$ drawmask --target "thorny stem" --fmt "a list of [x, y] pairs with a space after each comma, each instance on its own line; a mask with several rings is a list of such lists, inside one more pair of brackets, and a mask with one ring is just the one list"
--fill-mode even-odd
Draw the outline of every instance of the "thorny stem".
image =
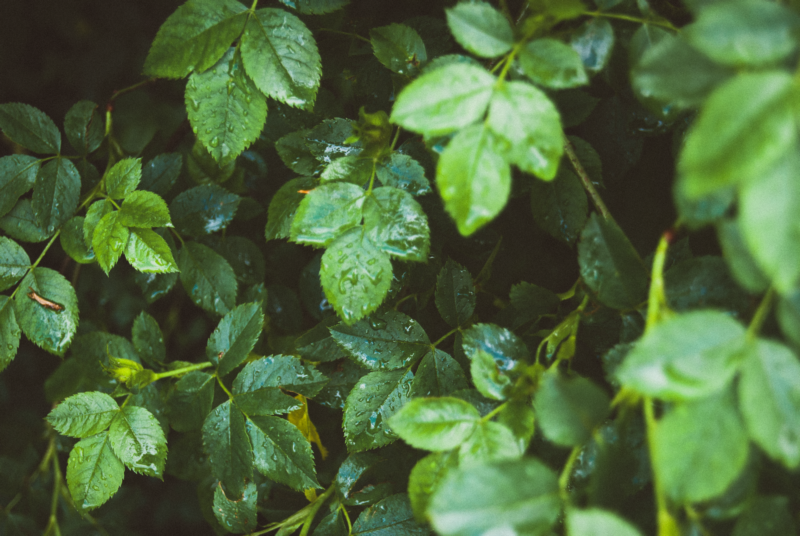
[[172, 370], [165, 372], [155, 374], [154, 381], [167, 377], [175, 376], [187, 373], [196, 370], [200, 370], [214, 365], [210, 362], [205, 362], [203, 363], [195, 364], [193, 365]]
[[613, 217], [600, 196], [587, 172], [585, 170], [577, 155], [573, 146], [565, 135], [564, 142], [564, 147], [567, 155], [588, 194], [599, 213], [608, 221], [613, 221]]
[[748, 327], [746, 335], [748, 340], [752, 340], [756, 338], [769, 312], [770, 312], [775, 294], [774, 288], [770, 287], [762, 299]]

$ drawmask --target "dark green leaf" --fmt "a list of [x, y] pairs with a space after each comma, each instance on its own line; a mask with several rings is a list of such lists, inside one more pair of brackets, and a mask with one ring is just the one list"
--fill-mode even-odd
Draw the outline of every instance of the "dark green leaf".
[[497, 10], [488, 3], [480, 2], [461, 2], [454, 7], [446, 10], [447, 22], [457, 42], [470, 52], [478, 56], [490, 58], [499, 56], [509, 51], [514, 43], [513, 31], [507, 19]]
[[430, 233], [427, 218], [422, 208], [412, 195], [402, 190], [391, 187], [381, 187], [373, 190], [371, 195], [366, 197], [363, 207], [364, 226], [369, 238], [378, 248], [394, 257], [408, 261], [427, 261], [430, 244]]
[[442, 398], [419, 398], [411, 400], [389, 419], [392, 431], [405, 441], [416, 448], [441, 452], [456, 448], [466, 441], [475, 430], [479, 423], [480, 416], [477, 410], [470, 404], [460, 399], [449, 397]]
[[149, 229], [137, 228], [131, 228], [127, 245], [125, 251], [126, 258], [135, 269], [142, 272], [159, 273], [167, 273], [179, 271], [169, 246], [165, 240], [155, 232]]
[[473, 314], [476, 302], [475, 290], [470, 273], [462, 266], [449, 258], [438, 274], [435, 295], [435, 303], [443, 319], [451, 326], [457, 326], [464, 325]]
[[[320, 81], [321, 73], [320, 58], [313, 35], [301, 20], [283, 10], [270, 8], [256, 10], [249, 18], [241, 42], [241, 52], [246, 72], [260, 91], [269, 97], [292, 106], [308, 109], [313, 107]], [[258, 126], [262, 126], [263, 120]]]
[[192, 236], [203, 236], [226, 228], [234, 218], [240, 199], [238, 195], [231, 193], [219, 186], [212, 184], [207, 184], [188, 189], [174, 198], [170, 205], [169, 211], [174, 219], [174, 223], [179, 232], [188, 234]]
[[266, 416], [251, 416], [247, 423], [247, 427], [253, 447], [255, 466], [257, 470], [272, 480], [286, 485], [299, 491], [321, 487], [317, 481], [313, 455], [311, 445], [296, 426], [282, 418]]
[[[151, 303], [163, 296], [170, 291], [178, 280], [178, 273], [157, 274], [153, 274], [137, 272], [134, 276], [134, 280], [142, 290], [147, 303]], [[155, 232], [165, 239], [175, 260], [178, 256], [178, 252], [171, 234], [165, 229], [158, 229]]]
[[204, 448], [209, 457], [212, 473], [223, 484], [226, 495], [233, 497], [240, 497], [244, 491], [245, 479], [251, 478], [254, 458], [252, 448], [246, 428], [245, 417], [239, 409], [230, 400], [221, 404], [208, 415], [202, 427]]
[[271, 389], [276, 391], [280, 388], [312, 398], [316, 396], [327, 382], [327, 378], [313, 367], [306, 365], [296, 357], [283, 355], [275, 355], [256, 360], [247, 364], [234, 381], [233, 390], [235, 394], [249, 393], [264, 389]]
[[607, 19], [597, 17], [585, 22], [572, 35], [570, 45], [579, 55], [587, 72], [591, 74], [597, 73], [604, 68], [610, 59], [615, 39], [613, 28]]
[[75, 445], [70, 453], [66, 477], [72, 499], [76, 507], [82, 512], [87, 512], [100, 506], [116, 493], [122, 482], [124, 471], [124, 466], [114, 453], [111, 446], [108, 432], [104, 432], [81, 440]]
[[64, 250], [72, 259], [81, 264], [89, 264], [95, 261], [95, 255], [93, 250], [88, 247], [84, 237], [84, 218], [79, 216], [75, 216], [65, 223], [61, 230], [59, 237], [61, 246]]
[[[69, 346], [77, 330], [78, 322], [78, 305], [75, 291], [69, 282], [56, 271], [42, 267], [37, 267], [27, 274], [20, 284], [21, 291], [16, 293], [14, 306], [16, 319], [25, 334], [33, 343], [47, 351], [62, 356]], [[56, 310], [41, 304], [30, 297], [34, 291], [38, 296], [56, 304], [63, 309]]]
[[38, 109], [23, 103], [0, 104], [0, 127], [7, 136], [19, 144], [35, 153], [52, 154], [60, 154], [61, 142], [61, 136], [57, 127], [47, 115]]
[[510, 301], [515, 310], [527, 321], [531, 320], [535, 320], [557, 308], [560, 300], [556, 294], [549, 290], [534, 284], [526, 282], [522, 282], [512, 286], [510, 293]]
[[235, 236], [227, 236], [216, 248], [217, 252], [221, 254], [229, 263], [236, 274], [237, 279], [242, 283], [246, 285], [252, 285], [263, 283], [265, 278], [265, 263], [263, 254], [257, 245], [250, 240], [243, 237]]
[[578, 446], [588, 441], [593, 431], [607, 416], [610, 410], [608, 397], [604, 391], [589, 380], [582, 377], [566, 378], [556, 373], [544, 375], [535, 396], [534, 405], [538, 422], [545, 437], [557, 444], [564, 446]]
[[355, 536], [368, 534], [372, 536], [426, 536], [430, 534], [430, 530], [425, 526], [415, 522], [408, 496], [403, 493], [390, 496], [371, 506], [361, 513], [353, 524], [351, 535]]
[[39, 169], [34, 186], [31, 207], [37, 220], [45, 232], [51, 234], [65, 222], [71, 218], [77, 207], [80, 194], [80, 175], [70, 160], [59, 158], [45, 164]]
[[316, 326], [297, 338], [295, 345], [297, 350], [304, 359], [315, 362], [324, 362], [333, 361], [347, 356], [349, 354], [337, 345], [328, 328], [333, 326], [340, 321], [334, 316], [329, 316], [324, 319]]
[[412, 470], [409, 476], [408, 492], [411, 508], [416, 519], [421, 522], [427, 519], [427, 512], [431, 497], [436, 491], [440, 483], [449, 472], [458, 466], [458, 458], [455, 451], [433, 453], [418, 461]]
[[559, 41], [549, 38], [534, 39], [519, 51], [519, 63], [522, 70], [533, 82], [539, 85], [555, 89], [560, 89], [580, 86], [588, 83], [588, 78], [581, 57], [575, 49]]
[[0, 296], [0, 371], [4, 370], [16, 356], [19, 347], [21, 331], [16, 319], [14, 308], [10, 299], [8, 296]]
[[317, 184], [317, 179], [310, 177], [300, 177], [291, 180], [286, 183], [275, 193], [270, 202], [268, 210], [268, 219], [266, 229], [266, 240], [271, 240], [281, 238], [289, 238], [293, 221], [300, 204], [307, 195], [299, 192], [313, 190]]
[[206, 348], [206, 358], [217, 366], [218, 376], [224, 376], [242, 364], [254, 347], [262, 331], [264, 322], [264, 316], [260, 305], [256, 303], [246, 303], [238, 306], [226, 314], [219, 323], [209, 339]]
[[362, 151], [360, 142], [351, 142], [355, 134], [354, 128], [357, 124], [352, 120], [340, 118], [335, 118], [324, 121], [309, 131], [305, 137], [305, 144], [307, 148], [318, 161], [323, 164], [330, 164], [334, 159], [350, 155], [357, 155]]
[[727, 310], [740, 317], [745, 315], [749, 308], [750, 298], [747, 293], [740, 288], [733, 279], [724, 260], [720, 257], [704, 256], [685, 260], [677, 263], [666, 271], [664, 275], [664, 281], [667, 300], [670, 307], [677, 311], [702, 308], [713, 308]]
[[393, 152], [389, 159], [378, 164], [376, 168], [376, 176], [384, 186], [388, 186], [401, 189], [415, 196], [423, 195], [431, 191], [429, 182], [425, 175], [425, 170], [418, 162], [409, 155]]
[[228, 499], [220, 485], [216, 486], [214, 490], [213, 508], [214, 514], [218, 521], [228, 532], [237, 533], [251, 532], [258, 526], [257, 519], [257, 508], [258, 490], [255, 482], [248, 482], [244, 488], [242, 496], [236, 496]]
[[41, 242], [52, 236], [53, 233], [48, 233], [39, 223], [34, 213], [29, 199], [20, 199], [9, 213], [0, 218], [0, 228], [13, 239], [28, 242]]
[[462, 344], [464, 352], [468, 358], [472, 359], [479, 350], [488, 353], [502, 372], [507, 373], [514, 369], [518, 362], [528, 359], [528, 350], [523, 341], [512, 332], [504, 328], [491, 324], [475, 324], [463, 333], [463, 339]]
[[322, 14], [331, 12], [340, 9], [349, 4], [350, 0], [280, 0], [283, 4], [296, 10], [301, 13], [308, 14]]
[[414, 376], [411, 371], [397, 370], [372, 372], [362, 377], [353, 388], [346, 400], [344, 410], [344, 424], [345, 444], [350, 452], [366, 450], [392, 443], [398, 437], [388, 426], [388, 419], [400, 410], [408, 400], [411, 384]]
[[796, 345], [800, 346], [800, 290], [795, 290], [779, 298], [777, 309], [777, 319], [781, 329], [785, 336]]
[[0, 291], [8, 289], [19, 281], [26, 273], [31, 264], [29, 256], [21, 246], [12, 240], [6, 237], [0, 237]]
[[96, 150], [102, 142], [104, 135], [104, 126], [98, 109], [98, 105], [91, 101], [83, 100], [73, 105], [67, 113], [65, 118], [64, 125], [67, 138], [72, 146], [82, 155], [86, 155]]
[[187, 242], [181, 250], [178, 262], [180, 270], [180, 278], [185, 290], [195, 304], [208, 312], [224, 315], [234, 308], [236, 300], [237, 284], [234, 272], [226, 260], [208, 247], [195, 242]]
[[616, 309], [627, 309], [636, 307], [645, 299], [648, 286], [648, 275], [638, 254], [620, 228], [612, 221], [607, 220], [593, 212], [582, 233], [578, 249], [578, 258], [582, 280], [597, 294], [598, 299], [606, 305]]
[[359, 379], [368, 371], [353, 361], [348, 359], [318, 365], [318, 370], [328, 377], [329, 381], [316, 397], [315, 401], [325, 406], [333, 409], [342, 410], [344, 407], [346, 399]]
[[107, 394], [99, 392], [89, 392], [76, 394], [65, 399], [47, 415], [47, 421], [61, 434], [77, 438], [85, 438], [101, 432], [106, 429], [120, 412], [120, 408], [116, 401]]
[[163, 480], [163, 471], [167, 455], [167, 444], [165, 435], [157, 419], [146, 408], [134, 406], [126, 406], [119, 411], [110, 426], [109, 437], [113, 449], [118, 458], [131, 470], [140, 474], [157, 477]]
[[158, 195], [148, 191], [136, 191], [127, 196], [121, 207], [119, 217], [120, 223], [128, 227], [135, 227], [146, 228], [168, 226], [172, 226], [168, 208], [166, 202]]
[[0, 158], [0, 217], [5, 216], [14, 206], [19, 198], [33, 187], [39, 168], [39, 160], [27, 155], [10, 155]]
[[633, 525], [616, 514], [596, 508], [581, 510], [575, 509], [568, 511], [567, 526], [569, 527], [568, 536], [641, 536], [641, 532]]
[[179, 177], [182, 165], [182, 158], [180, 154], [176, 153], [166, 153], [158, 155], [144, 165], [142, 169], [142, 176], [139, 185], [139, 189], [152, 192], [162, 197], [168, 193]]
[[322, 164], [311, 151], [306, 144], [306, 140], [312, 129], [302, 129], [283, 136], [275, 142], [275, 148], [285, 166], [300, 175], [317, 175], [322, 169]]
[[240, 3], [234, 0], [190, 0], [177, 9], [160, 28], [152, 45], [144, 65], [144, 73], [150, 76], [173, 78], [183, 78], [193, 71], [204, 71], [216, 63], [229, 48], [231, 43], [242, 32], [247, 16], [246, 8]]
[[381, 63], [392, 71], [401, 75], [414, 76], [419, 71], [419, 65], [427, 60], [427, 54], [425, 46], [422, 40], [415, 30], [403, 24], [390, 24], [390, 25], [370, 29], [369, 35], [374, 54]]
[[199, 430], [212, 408], [215, 380], [213, 376], [201, 371], [191, 371], [176, 382], [168, 403], [170, 423], [175, 430], [181, 432], [187, 432], [193, 430]]
[[[206, 184], [210, 183], [221, 184], [232, 178], [237, 170], [235, 158], [225, 162], [218, 162], [212, 155], [200, 139], [196, 139], [191, 151], [186, 156], [186, 170], [195, 183], [202, 184]], [[244, 170], [239, 170], [242, 174]]]
[[772, 497], [758, 497], [751, 503], [749, 507], [738, 519], [731, 536], [796, 536], [796, 526], [789, 509], [787, 497]]
[[365, 158], [360, 155], [350, 155], [335, 159], [325, 167], [320, 176], [320, 181], [323, 183], [342, 180], [363, 187], [367, 184], [371, 177], [373, 168], [373, 161], [369, 158]]
[[581, 181], [575, 173], [568, 169], [561, 168], [552, 182], [534, 181], [531, 186], [531, 208], [535, 222], [549, 234], [555, 238], [571, 245], [576, 242], [587, 220], [588, 200]]
[[429, 352], [424, 356], [417, 369], [411, 389], [410, 398], [447, 396], [451, 393], [469, 387], [462, 367], [447, 353], [437, 349]]
[[291, 240], [299, 243], [319, 246], [328, 245], [344, 232], [360, 223], [362, 218], [362, 208], [365, 198], [363, 189], [353, 184], [344, 182], [319, 185], [306, 194], [299, 205], [291, 225]]
[[157, 321], [150, 315], [143, 311], [134, 319], [132, 330], [132, 342], [138, 354], [142, 361], [152, 366], [158, 364], [163, 364], [166, 360], [166, 349], [163, 335], [160, 327]]
[[128, 244], [130, 234], [129, 230], [118, 221], [119, 211], [114, 211], [103, 216], [97, 224], [92, 237], [92, 247], [95, 253], [97, 260], [101, 267], [107, 275], [116, 264]]

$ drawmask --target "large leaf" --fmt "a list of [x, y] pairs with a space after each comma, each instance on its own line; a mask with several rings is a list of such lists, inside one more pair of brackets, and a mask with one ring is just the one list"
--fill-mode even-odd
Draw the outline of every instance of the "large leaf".
[[303, 22], [295, 16], [283, 10], [271, 8], [258, 9], [249, 19], [241, 43], [241, 52], [245, 70], [260, 91], [269, 97], [292, 106], [309, 109], [313, 107], [320, 81], [321, 69], [320, 58], [314, 38]]
[[254, 347], [263, 329], [264, 317], [261, 306], [257, 303], [246, 303], [238, 306], [226, 314], [219, 323], [209, 339], [206, 348], [206, 358], [217, 366], [218, 376], [225, 376], [241, 364], [248, 356]]
[[283, 418], [264, 416], [252, 416], [248, 419], [247, 428], [253, 447], [255, 467], [260, 472], [272, 480], [286, 485], [298, 491], [320, 487], [316, 477], [313, 454], [310, 443], [303, 436], [298, 428]]
[[168, 404], [169, 419], [172, 426], [176, 431], [183, 432], [200, 429], [212, 408], [214, 393], [215, 380], [213, 376], [201, 371], [191, 371], [176, 382], [170, 396]]
[[111, 444], [108, 432], [103, 432], [79, 441], [71, 450], [68, 462], [66, 477], [71, 496], [75, 505], [79, 510], [84, 512], [97, 508], [103, 504], [116, 493], [122, 483], [124, 472], [124, 466], [114, 453]]
[[[70, 345], [77, 330], [79, 314], [76, 294], [71, 284], [56, 271], [42, 267], [37, 267], [26, 275], [20, 283], [21, 292], [16, 292], [14, 306], [16, 319], [25, 334], [33, 343], [47, 351], [61, 356]], [[45, 303], [35, 300], [34, 295], [48, 301]]]
[[12, 240], [6, 237], [0, 237], [0, 291], [5, 290], [11, 287], [25, 275], [31, 264], [29, 256], [21, 246]]
[[408, 495], [402, 493], [389, 496], [364, 510], [355, 521], [352, 528], [351, 535], [388, 536], [396, 535], [409, 536], [426, 536], [431, 533], [427, 527], [415, 521]]
[[116, 401], [107, 394], [99, 392], [87, 392], [71, 396], [62, 401], [47, 415], [47, 421], [60, 433], [71, 437], [84, 438], [94, 435], [106, 429], [120, 412], [120, 408]]
[[247, 16], [246, 8], [240, 3], [234, 0], [190, 0], [178, 8], [166, 21], [159, 30], [144, 64], [144, 71], [146, 75], [170, 78], [183, 78], [193, 71], [203, 72], [216, 63], [229, 48], [232, 41], [242, 32]]
[[187, 242], [181, 250], [178, 263], [180, 268], [180, 278], [185, 290], [195, 304], [209, 312], [224, 315], [234, 308], [236, 300], [237, 284], [234, 272], [226, 260], [208, 247], [195, 242]]
[[476, 304], [476, 297], [474, 285], [470, 274], [465, 268], [449, 258], [437, 276], [435, 295], [435, 303], [443, 319], [451, 326], [457, 326], [464, 325], [473, 314]]
[[257, 508], [256, 503], [258, 498], [257, 485], [253, 482], [248, 482], [245, 487], [242, 496], [228, 498], [220, 485], [214, 488], [213, 511], [218, 522], [230, 532], [237, 533], [250, 532], [257, 527]]
[[498, 11], [488, 3], [480, 2], [461, 2], [454, 7], [446, 10], [447, 22], [454, 37], [465, 49], [476, 55], [489, 58], [500, 56], [510, 50], [514, 42], [513, 31], [507, 19]]
[[174, 219], [174, 224], [179, 231], [193, 236], [203, 236], [226, 228], [233, 220], [241, 198], [219, 186], [212, 184], [207, 184], [188, 189], [176, 196], [171, 203], [169, 211]]
[[49, 233], [43, 228], [34, 214], [31, 205], [31, 200], [24, 198], [18, 201], [11, 211], [0, 219], [0, 227], [6, 234], [15, 239], [27, 242], [41, 242], [48, 239], [54, 233]]
[[291, 240], [300, 243], [318, 246], [327, 245], [347, 230], [359, 224], [362, 218], [362, 207], [365, 198], [363, 189], [353, 184], [344, 182], [319, 185], [306, 194], [299, 205], [291, 225]]
[[401, 260], [427, 262], [430, 245], [430, 232], [426, 215], [419, 203], [415, 200], [411, 194], [393, 187], [381, 187], [373, 190], [371, 195], [367, 196], [364, 202], [364, 226], [371, 241], [381, 250]]
[[553, 237], [570, 245], [576, 242], [587, 220], [588, 200], [581, 181], [575, 173], [562, 167], [552, 182], [536, 181], [531, 185], [531, 208], [534, 219], [538, 225]]
[[47, 115], [38, 109], [26, 104], [18, 103], [0, 104], [0, 129], [10, 138], [24, 147], [36, 153], [51, 154], [59, 154], [61, 146], [61, 136], [57, 127]]
[[244, 491], [245, 479], [251, 478], [253, 466], [253, 452], [246, 428], [245, 417], [239, 409], [229, 400], [219, 405], [208, 415], [202, 427], [204, 450], [208, 454], [213, 476], [222, 482], [226, 495], [232, 497], [240, 497]]
[[370, 29], [370, 39], [374, 54], [381, 63], [392, 71], [401, 75], [414, 76], [418, 71], [419, 65], [427, 60], [427, 54], [424, 43], [417, 32], [411, 27], [401, 24], [392, 24]]
[[389, 444], [396, 440], [397, 436], [388, 426], [388, 419], [400, 410], [408, 400], [409, 389], [414, 376], [410, 371], [402, 370], [371, 372], [358, 381], [348, 396], [344, 408], [344, 424], [345, 444], [350, 452], [372, 449]]
[[480, 415], [476, 409], [469, 403], [459, 399], [450, 397], [441, 398], [419, 398], [410, 401], [397, 412], [390, 420], [392, 431], [405, 441], [416, 448], [435, 451], [445, 451], [458, 447], [474, 432], [479, 423]]
[[11, 155], [0, 158], [0, 217], [4, 216], [13, 208], [20, 196], [27, 192], [33, 187], [39, 168], [39, 160], [29, 155]]
[[589, 441], [594, 430], [607, 416], [610, 410], [608, 397], [604, 391], [588, 379], [580, 377], [574, 378], [565, 378], [556, 373], [543, 376], [534, 400], [537, 419], [543, 434], [551, 441], [562, 446], [577, 446]]
[[132, 406], [126, 406], [117, 414], [110, 427], [109, 438], [113, 449], [118, 458], [130, 469], [137, 473], [162, 478], [167, 455], [167, 444], [165, 435], [159, 423], [150, 411], [142, 407]]
[[72, 217], [78, 205], [81, 183], [79, 173], [72, 162], [63, 158], [58, 158], [43, 165], [39, 170], [33, 190], [31, 205], [38, 222], [47, 233], [52, 234], [55, 230]]

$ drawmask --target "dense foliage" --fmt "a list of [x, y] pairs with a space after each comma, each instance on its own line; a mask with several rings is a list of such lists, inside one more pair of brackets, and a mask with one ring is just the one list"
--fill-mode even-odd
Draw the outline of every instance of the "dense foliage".
[[800, 456], [800, 160], [798, 148], [800, 7], [791, 2], [702, 0], [527, 0], [406, 2], [394, 7], [367, 0], [283, 0], [246, 5], [236, 0], [188, 0], [158, 25], [142, 67], [146, 78], [97, 102], [75, 99], [60, 126], [42, 109], [19, 102], [0, 103], [0, 292], [0, 432], [0, 534], [217, 534], [386, 535], [795, 535]]

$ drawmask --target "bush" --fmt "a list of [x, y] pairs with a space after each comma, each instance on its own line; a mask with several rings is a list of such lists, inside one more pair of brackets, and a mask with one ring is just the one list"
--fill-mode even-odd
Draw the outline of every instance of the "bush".
[[235, 0], [190, 0], [162, 20], [143, 63], [144, 79], [110, 95], [102, 106], [78, 94], [60, 127], [41, 109], [15, 101], [0, 105], [5, 155], [0, 160], [0, 291], [0, 387], [6, 410], [0, 422], [1, 534], [123, 534], [230, 533], [332, 536], [361, 533], [468, 535], [795, 534], [793, 514], [800, 499], [792, 478], [800, 462], [800, 208], [797, 59], [800, 19], [794, 2], [670, 0], [545, 0], [482, 2], [408, 2], [399, 7], [359, 0], [287, 0], [248, 7]]

